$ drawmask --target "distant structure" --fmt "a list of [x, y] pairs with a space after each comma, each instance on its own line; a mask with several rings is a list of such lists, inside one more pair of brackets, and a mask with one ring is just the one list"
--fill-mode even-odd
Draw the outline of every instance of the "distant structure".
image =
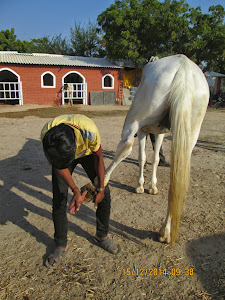
[[[22, 53], [7, 51], [0, 51], [0, 103], [33, 104], [49, 105], [54, 104], [63, 105], [67, 103], [75, 104], [110, 105], [122, 103], [123, 91], [123, 67], [104, 58], [82, 57], [50, 54], [38, 53]], [[70, 87], [70, 91], [64, 88], [65, 83]]]

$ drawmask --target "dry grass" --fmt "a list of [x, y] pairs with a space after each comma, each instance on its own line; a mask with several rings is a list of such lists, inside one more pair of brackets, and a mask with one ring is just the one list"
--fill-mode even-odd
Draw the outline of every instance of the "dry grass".
[[19, 110], [13, 111], [13, 106], [10, 112], [10, 108], [7, 108], [6, 111], [1, 112], [0, 108], [0, 117], [11, 118], [22, 118], [30, 116], [38, 117], [43, 118], [53, 118], [59, 115], [66, 114], [77, 114], [75, 113], [83, 114], [91, 118], [105, 116], [103, 117], [120, 116], [125, 116], [130, 106], [124, 107], [120, 106], [112, 106], [108, 107], [98, 106], [89, 106], [79, 105], [71, 107], [72, 106], [53, 106], [39, 107], [31, 109], [26, 109], [26, 105]]

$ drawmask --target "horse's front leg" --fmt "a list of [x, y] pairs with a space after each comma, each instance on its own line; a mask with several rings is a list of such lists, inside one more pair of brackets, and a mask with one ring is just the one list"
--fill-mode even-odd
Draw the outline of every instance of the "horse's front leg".
[[146, 141], [147, 134], [141, 130], [139, 130], [137, 136], [138, 134], [139, 146], [139, 159], [138, 157], [139, 165], [139, 173], [138, 182], [139, 186], [136, 189], [136, 193], [144, 193], [144, 174], [143, 176], [145, 161], [146, 163], [146, 155], [145, 151]]
[[122, 137], [120, 142], [118, 145], [114, 158], [112, 162], [106, 170], [104, 183], [105, 185], [109, 182], [110, 176], [112, 172], [120, 162], [126, 158], [131, 152], [134, 141], [134, 135], [138, 132], [139, 128], [139, 125], [137, 121], [129, 120], [126, 119], [125, 122], [122, 133]]
[[132, 148], [134, 141], [134, 134], [133, 137], [124, 141], [122, 140], [119, 144], [116, 151], [114, 158], [112, 162], [106, 170], [104, 182], [105, 187], [109, 181], [111, 174], [118, 164], [130, 154], [132, 150]]
[[152, 166], [153, 164], [152, 177], [149, 192], [149, 193], [154, 195], [158, 194], [158, 189], [156, 185], [157, 185], [157, 178], [156, 173], [157, 175], [157, 169], [159, 162], [160, 158], [159, 157], [160, 146], [161, 147], [164, 136], [164, 134], [157, 134], [155, 138], [155, 143], [154, 148], [153, 161]]

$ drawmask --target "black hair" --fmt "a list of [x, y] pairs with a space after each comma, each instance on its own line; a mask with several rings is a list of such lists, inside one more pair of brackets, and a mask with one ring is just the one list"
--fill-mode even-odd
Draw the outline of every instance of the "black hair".
[[55, 126], [48, 131], [45, 135], [43, 139], [43, 148], [45, 155], [50, 163], [56, 168], [59, 169], [63, 169], [68, 168], [68, 167], [72, 162], [75, 158], [75, 153], [76, 149], [75, 138], [74, 130], [69, 126], [63, 123], [61, 125]]

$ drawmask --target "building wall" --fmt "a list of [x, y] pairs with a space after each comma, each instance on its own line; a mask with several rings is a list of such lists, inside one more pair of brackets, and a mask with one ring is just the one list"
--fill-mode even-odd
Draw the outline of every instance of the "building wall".
[[[102, 68], [67, 67], [53, 66], [45, 66], [25, 65], [5, 64], [1, 64], [0, 68], [7, 68], [15, 72], [20, 76], [20, 80], [22, 83], [23, 100], [23, 104], [38, 104], [42, 105], [57, 104], [57, 95], [60, 90], [62, 86], [62, 79], [68, 72], [72, 72], [74, 71], [80, 73], [85, 79], [85, 83], [87, 83], [87, 103], [89, 103], [90, 92], [95, 91], [107, 91], [107, 90], [116, 92], [116, 97], [118, 100], [118, 104], [122, 104], [123, 71], [122, 69]], [[41, 88], [41, 75], [48, 71], [54, 74], [56, 78], [56, 88]], [[102, 89], [102, 77], [107, 74], [111, 74], [114, 78], [114, 89]], [[59, 100], [61, 104], [62, 96], [60, 92]]]

